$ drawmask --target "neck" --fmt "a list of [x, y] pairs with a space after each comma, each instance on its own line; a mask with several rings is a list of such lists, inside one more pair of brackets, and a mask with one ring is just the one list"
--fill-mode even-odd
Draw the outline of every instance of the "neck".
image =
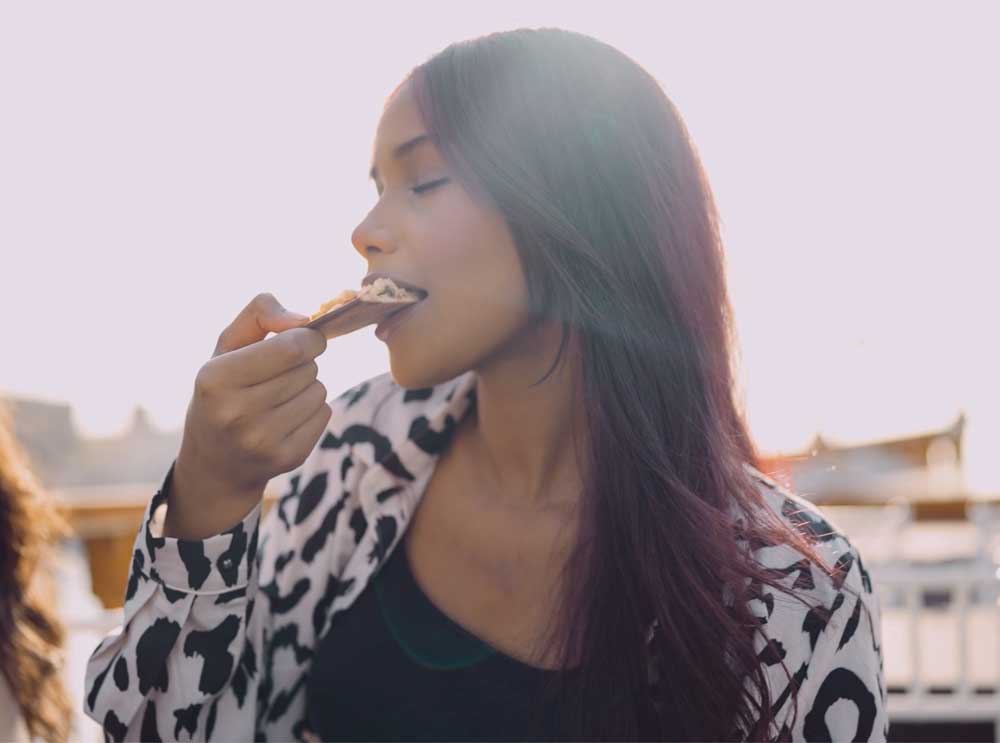
[[578, 369], [579, 360], [576, 343], [569, 343], [558, 368], [540, 385], [532, 386], [548, 369], [555, 357], [561, 328], [549, 326], [534, 332], [513, 351], [506, 350], [502, 356], [477, 369], [476, 406], [468, 421], [466, 433], [477, 471], [485, 479], [489, 497], [517, 510], [533, 510], [572, 506], [578, 501], [584, 473], [575, 448], [583, 455], [583, 405], [574, 393], [573, 378]]

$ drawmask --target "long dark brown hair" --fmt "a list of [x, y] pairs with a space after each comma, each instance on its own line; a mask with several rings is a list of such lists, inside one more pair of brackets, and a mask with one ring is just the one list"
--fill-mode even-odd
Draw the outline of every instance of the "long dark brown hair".
[[[516, 242], [534, 314], [563, 326], [559, 351], [545, 379], [556, 369], [571, 337], [579, 340], [579, 386], [586, 408], [589, 469], [583, 496], [579, 538], [562, 577], [563, 591], [548, 650], [576, 673], [573, 683], [554, 673], [554, 705], [564, 717], [558, 734], [577, 739], [761, 740], [776, 734], [768, 685], [752, 641], [763, 629], [748, 604], [764, 584], [789, 593], [777, 576], [752, 559], [753, 546], [789, 543], [832, 576], [834, 570], [816, 553], [806, 531], [789, 528], [766, 506], [750, 471], [760, 461], [734, 390], [736, 337], [726, 283], [719, 219], [707, 178], [681, 117], [656, 80], [627, 55], [589, 36], [557, 29], [520, 29], [453, 44], [414, 69], [408, 77], [428, 132], [466, 189], [501, 211]], [[652, 694], [647, 693], [647, 656], [655, 646], [663, 670]], [[654, 645], [647, 645], [647, 629], [654, 618], [659, 628]]]
[[32, 473], [27, 458], [15, 441], [7, 412], [0, 404], [0, 668], [18, 704], [30, 735], [50, 742], [65, 741], [69, 732], [72, 709], [69, 696], [62, 682], [64, 631], [52, 608], [52, 597], [43, 595], [35, 579], [53, 540], [68, 533], [68, 527], [49, 496]]

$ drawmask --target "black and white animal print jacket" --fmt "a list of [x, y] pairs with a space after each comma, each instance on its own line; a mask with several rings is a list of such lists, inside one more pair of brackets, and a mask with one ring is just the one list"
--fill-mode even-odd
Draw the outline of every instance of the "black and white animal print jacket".
[[[368, 380], [333, 400], [334, 414], [311, 456], [287, 477], [286, 491], [258, 528], [260, 505], [228, 531], [201, 541], [160, 537], [166, 504], [163, 489], [152, 498], [136, 540], [125, 595], [123, 626], [101, 642], [88, 661], [85, 712], [103, 725], [108, 740], [303, 740], [305, 735], [305, 686], [314, 650], [334, 615], [349, 608], [399, 542], [428, 482], [435, 460], [475, 395], [474, 372], [423, 390], [405, 390], [386, 373]], [[772, 699], [784, 739], [885, 740], [888, 725], [882, 664], [879, 602], [856, 549], [808, 501], [790, 494], [750, 467], [768, 504], [789, 523], [823, 536], [817, 544], [826, 560], [846, 570], [836, 582], [786, 545], [760, 548], [756, 557], [786, 576], [788, 585], [833, 611], [828, 621], [786, 595], [765, 593], [752, 604], [770, 640], [758, 639], [758, 651], [772, 690]], [[779, 661], [783, 660], [799, 687], [799, 715], [793, 730], [787, 727], [792, 708], [790, 682]], [[651, 685], [663, 666], [650, 662]], [[657, 627], [649, 632], [652, 659]]]

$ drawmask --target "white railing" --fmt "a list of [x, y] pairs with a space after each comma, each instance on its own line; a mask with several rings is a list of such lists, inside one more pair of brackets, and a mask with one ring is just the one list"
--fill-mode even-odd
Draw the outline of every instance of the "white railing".
[[[948, 522], [918, 526], [939, 530], [935, 539], [955, 540], [950, 544], [936, 546], [950, 553], [938, 562], [919, 552], [917, 539], [908, 549], [898, 539], [889, 553], [895, 558], [868, 566], [878, 589], [882, 613], [882, 638], [891, 722], [986, 722], [994, 724], [994, 739], [1000, 741], [1000, 585], [995, 554], [998, 521], [992, 507], [972, 506], [966, 522]], [[914, 524], [904, 523], [895, 536], [905, 535], [905, 528]]]
[[914, 521], [911, 506], [903, 500], [880, 507], [823, 507], [832, 522], [844, 531], [859, 550], [878, 590], [882, 615], [882, 644], [890, 721], [899, 723], [960, 722], [992, 723], [995, 740], [1000, 741], [1000, 584], [997, 571], [1000, 553], [1000, 512], [994, 503], [969, 503], [965, 521]]

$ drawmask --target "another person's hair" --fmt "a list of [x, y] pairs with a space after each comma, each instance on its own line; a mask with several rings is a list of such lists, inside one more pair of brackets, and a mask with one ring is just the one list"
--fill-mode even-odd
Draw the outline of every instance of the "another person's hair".
[[31, 736], [52, 742], [67, 740], [73, 708], [62, 678], [65, 632], [52, 607], [51, 597], [41, 595], [35, 578], [53, 541], [69, 531], [52, 500], [33, 474], [26, 456], [14, 438], [8, 413], [0, 403], [0, 670], [5, 676]]
[[[408, 77], [427, 131], [466, 189], [501, 212], [511, 230], [524, 271], [533, 314], [562, 326], [561, 347], [544, 381], [564, 358], [570, 333], [579, 338], [582, 397], [586, 404], [589, 461], [579, 539], [564, 574], [565, 591], [545, 649], [579, 674], [576, 683], [562, 688], [561, 677], [553, 673], [555, 708], [564, 714], [563, 731], [579, 739], [636, 739], [642, 720], [652, 721], [666, 740], [766, 739], [775, 735], [771, 699], [753, 640], [763, 629], [747, 603], [766, 585], [788, 593], [776, 575], [752, 559], [751, 550], [764, 544], [790, 544], [831, 575], [835, 571], [815, 552], [808, 528], [790, 529], [766, 507], [746, 465], [759, 467], [759, 458], [734, 390], [736, 335], [726, 284], [719, 218], [707, 178], [681, 117], [655, 78], [625, 54], [586, 35], [555, 29], [520, 29], [453, 44], [414, 69]], [[647, 626], [655, 618], [660, 629], [654, 645], [665, 662], [652, 701], [646, 693]]]

